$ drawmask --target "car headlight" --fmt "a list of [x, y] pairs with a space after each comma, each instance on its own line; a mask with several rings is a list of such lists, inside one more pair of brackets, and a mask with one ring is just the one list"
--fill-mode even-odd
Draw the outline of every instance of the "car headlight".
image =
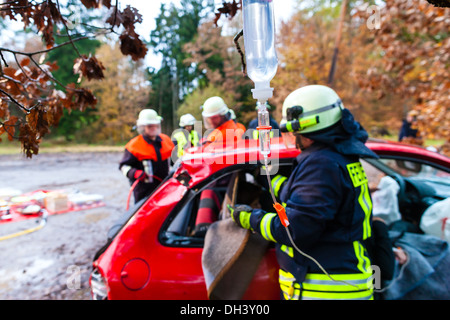
[[97, 268], [95, 268], [91, 274], [90, 279], [90, 283], [92, 299], [95, 300], [107, 300], [108, 287], [107, 284], [106, 280], [101, 274]]

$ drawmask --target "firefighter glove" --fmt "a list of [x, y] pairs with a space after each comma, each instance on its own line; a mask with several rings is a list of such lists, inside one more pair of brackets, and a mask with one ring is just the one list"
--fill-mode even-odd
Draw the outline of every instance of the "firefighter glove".
[[143, 181], [148, 177], [146, 173], [142, 170], [136, 170], [134, 174], [134, 179], [136, 180]]
[[227, 205], [230, 212], [230, 214], [234, 222], [239, 226], [246, 229], [252, 230], [252, 229], [250, 225], [250, 219], [253, 208], [247, 205], [239, 204], [238, 204], [234, 206]]

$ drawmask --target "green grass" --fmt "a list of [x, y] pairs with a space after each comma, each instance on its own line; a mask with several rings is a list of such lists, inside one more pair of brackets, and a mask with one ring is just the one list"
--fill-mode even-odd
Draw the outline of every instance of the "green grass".
[[[98, 144], [70, 143], [57, 139], [53, 140], [45, 140], [40, 144], [39, 153], [62, 153], [67, 152], [71, 153], [94, 152], [122, 152], [124, 149], [125, 143], [116, 145]], [[0, 143], [0, 155], [14, 155], [23, 153], [20, 142], [16, 141], [11, 142], [4, 138]], [[425, 141], [424, 146], [439, 146], [444, 145], [445, 139], [441, 139], [435, 140], [429, 139]], [[392, 136], [387, 136], [377, 137], [379, 138], [391, 141], [397, 141], [397, 136], [390, 135]]]
[[425, 141], [425, 146], [440, 146], [444, 144], [445, 143], [445, 139], [428, 139], [426, 140]]
[[[444, 144], [445, 143], [445, 139], [425, 139], [424, 145], [425, 147], [430, 146], [440, 146]], [[376, 138], [383, 139], [389, 141], [397, 142], [398, 140], [398, 135], [385, 135], [383, 136], [371, 136], [372, 138]]]
[[[123, 152], [125, 144], [110, 146], [112, 145], [93, 144], [71, 143], [62, 143], [58, 141], [53, 141], [45, 141], [40, 144], [39, 150], [39, 154], [46, 153], [62, 153], [67, 152], [71, 153], [94, 152]], [[22, 154], [23, 152], [21, 144], [17, 141], [12, 142], [6, 140], [0, 141], [0, 155], [9, 155]]]

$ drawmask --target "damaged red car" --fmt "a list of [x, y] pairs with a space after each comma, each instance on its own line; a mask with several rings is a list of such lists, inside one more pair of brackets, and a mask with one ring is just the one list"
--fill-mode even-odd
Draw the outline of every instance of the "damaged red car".
[[[166, 300], [185, 299], [193, 300], [209, 298], [202, 266], [202, 252], [205, 241], [205, 228], [199, 228], [199, 224], [204, 223], [200, 216], [204, 209], [200, 202], [205, 190], [214, 192], [215, 201], [210, 209], [215, 211], [219, 220], [228, 204], [243, 203], [273, 211], [270, 194], [263, 182], [266, 178], [261, 170], [262, 164], [257, 143], [253, 140], [241, 140], [235, 148], [218, 147], [200, 150], [194, 149], [175, 164], [170, 174], [150, 196], [131, 207], [109, 231], [105, 244], [97, 253], [94, 259], [90, 282], [93, 299], [162, 299]], [[398, 204], [403, 220], [417, 225], [423, 212], [431, 205], [450, 196], [450, 159], [440, 154], [418, 147], [382, 141], [368, 141], [367, 146], [379, 155], [380, 159], [361, 159], [371, 185], [374, 189], [383, 176], [391, 177], [399, 184]], [[257, 267], [256, 271], [242, 298], [258, 300], [279, 299], [278, 268], [274, 249], [269, 249]], [[282, 138], [273, 138], [271, 144], [270, 165], [271, 173], [288, 176], [293, 169], [293, 161], [299, 153], [294, 146], [285, 144]]]

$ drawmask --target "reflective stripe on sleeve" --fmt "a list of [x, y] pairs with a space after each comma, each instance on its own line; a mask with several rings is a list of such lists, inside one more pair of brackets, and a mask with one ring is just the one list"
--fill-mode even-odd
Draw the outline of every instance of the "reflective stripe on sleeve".
[[276, 215], [276, 213], [266, 213], [260, 223], [260, 232], [261, 234], [266, 240], [276, 242], [276, 241], [273, 237], [271, 231], [271, 224], [272, 220]]
[[127, 175], [130, 169], [132, 169], [132, 167], [128, 165], [124, 165], [121, 167], [121, 171], [126, 178], [127, 176]]
[[285, 246], [287, 245], [282, 245], [280, 248], [280, 250], [287, 254], [289, 257], [293, 258], [294, 256], [294, 254], [293, 247]]
[[281, 175], [278, 175], [274, 177], [271, 182], [272, 186], [272, 188], [276, 197], [280, 196], [279, 195], [279, 192], [282, 184], [287, 180], [287, 178]]

